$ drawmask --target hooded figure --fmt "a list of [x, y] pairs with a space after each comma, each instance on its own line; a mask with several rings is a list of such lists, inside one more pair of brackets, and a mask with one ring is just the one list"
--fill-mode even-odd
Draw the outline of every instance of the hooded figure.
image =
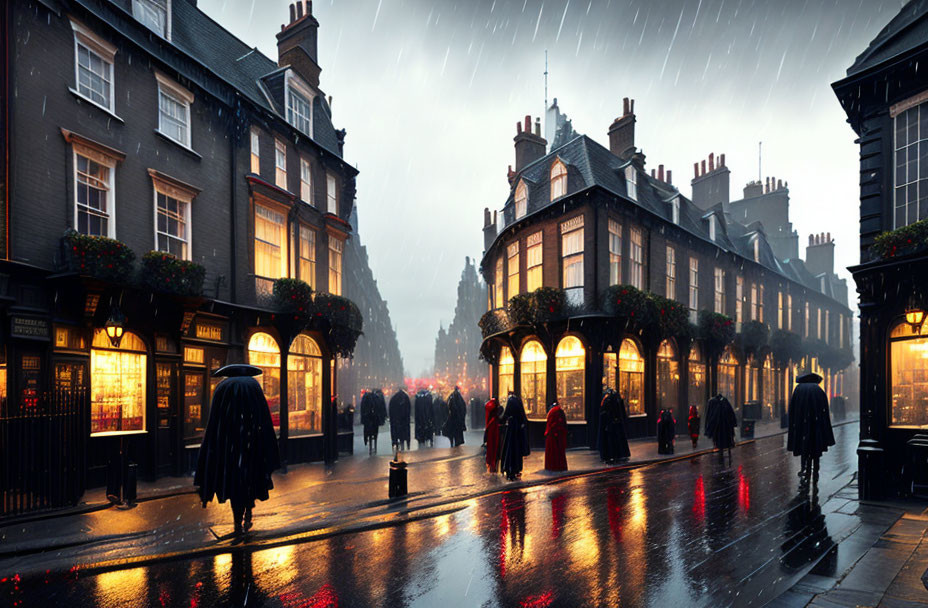
[[431, 394], [425, 389], [421, 389], [416, 394], [414, 407], [415, 415], [415, 437], [420, 446], [427, 442], [431, 445], [433, 441], [434, 428], [433, 423], [432, 398]]
[[488, 472], [497, 472], [498, 468], [500, 439], [500, 418], [502, 414], [501, 409], [496, 398], [491, 398], [485, 405], [485, 432], [486, 454], [485, 460]]
[[364, 444], [369, 446], [369, 453], [376, 453], [377, 449], [377, 437], [379, 432], [379, 428], [383, 423], [386, 417], [386, 410], [382, 404], [375, 388], [365, 393], [362, 398], [360, 407], [361, 413], [361, 421], [363, 428]]
[[826, 395], [819, 385], [823, 378], [813, 372], [799, 377], [789, 402], [788, 417], [789, 426], [788, 430], [787, 449], [795, 455], [802, 457], [800, 476], [807, 480], [811, 476], [817, 479], [819, 458], [829, 447], [835, 444]]
[[731, 403], [722, 395], [718, 394], [707, 402], [706, 412], [705, 435], [711, 438], [715, 447], [720, 450], [729, 449], [734, 446], [734, 434], [737, 423], [737, 419]]
[[658, 454], [674, 454], [675, 427], [676, 423], [672, 413], [669, 409], [662, 409], [658, 417], [657, 424]]
[[689, 409], [687, 423], [688, 430], [693, 446], [694, 451], [697, 446], [700, 433], [700, 427], [701, 421], [697, 406], [692, 404]]
[[463, 434], [466, 429], [466, 404], [457, 386], [448, 399], [448, 416], [445, 426], [445, 434], [451, 441], [451, 446], [455, 447], [464, 443], [464, 439]]
[[402, 450], [404, 445], [408, 451], [410, 444], [410, 421], [411, 405], [409, 397], [402, 387], [391, 398], [389, 404], [389, 412], [391, 436], [391, 441], [394, 448]]
[[607, 388], [601, 403], [600, 413], [599, 446], [601, 459], [605, 462], [611, 464], [619, 460], [628, 459], [630, 455], [625, 429], [626, 412], [624, 401], [613, 389]]
[[503, 416], [503, 421], [506, 425], [501, 464], [501, 471], [506, 474], [508, 480], [513, 480], [520, 475], [523, 467], [523, 458], [530, 454], [527, 419], [521, 398], [514, 394], [510, 394]]
[[435, 393], [432, 397], [432, 406], [434, 430], [434, 434], [447, 436], [446, 422], [447, 422], [449, 416], [448, 407], [444, 400], [441, 397], [439, 393]]
[[556, 401], [548, 412], [545, 433], [545, 469], [551, 471], [566, 471], [568, 467], [566, 458], [567, 438], [567, 426], [566, 415]]
[[261, 374], [261, 370], [255, 366], [237, 364], [226, 366], [214, 372], [213, 377], [227, 377], [217, 387], [212, 398], [208, 422], [200, 448], [194, 481], [204, 508], [214, 495], [221, 504], [229, 500], [232, 508], [235, 533], [247, 532], [252, 526], [252, 511], [256, 500], [267, 500], [273, 485], [271, 475], [280, 465], [277, 442], [267, 402], [260, 384], [253, 376]]

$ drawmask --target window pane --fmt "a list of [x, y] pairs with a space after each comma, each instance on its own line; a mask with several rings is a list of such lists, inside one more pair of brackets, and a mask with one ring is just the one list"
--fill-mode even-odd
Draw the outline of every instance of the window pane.
[[891, 343], [892, 411], [892, 425], [928, 427], [928, 370], [923, 363], [924, 354], [928, 351], [928, 337], [919, 336], [909, 339], [898, 340]]

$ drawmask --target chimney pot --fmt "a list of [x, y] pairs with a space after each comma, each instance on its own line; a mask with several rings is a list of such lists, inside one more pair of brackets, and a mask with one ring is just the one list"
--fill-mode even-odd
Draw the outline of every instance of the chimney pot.
[[634, 114], [634, 107], [635, 101], [634, 99], [630, 99], [630, 114]]
[[303, 13], [304, 7], [302, 0], [299, 0], [296, 4], [296, 15], [297, 19], [299, 19], [303, 17]]
[[699, 163], [697, 162], [695, 163], [694, 164], [694, 179], [699, 177]]
[[625, 116], [629, 114], [629, 109], [630, 105], [628, 96], [623, 99], [623, 116]]
[[671, 170], [667, 170], [667, 183], [671, 185], [672, 185], [672, 172]]
[[658, 170], [658, 180], [662, 182], [664, 182], [664, 165], [660, 163]]
[[541, 130], [540, 117], [536, 117], [535, 126], [535, 135], [540, 137], [541, 135]]
[[726, 166], [725, 163], [726, 156], [724, 153], [720, 155], [720, 165], [721, 167], [725, 167]]
[[531, 119], [530, 115], [525, 115], [524, 120], [524, 131], [529, 134], [531, 134], [532, 130], [531, 125]]
[[651, 169], [651, 173], [650, 174], [652, 178], [656, 178], [655, 170], [653, 169]]
[[827, 233], [826, 234], [826, 242], [831, 243], [832, 241], [830, 234], [830, 232], [829, 232]]
[[[293, 23], [296, 19], [296, 7], [292, 2], [289, 6], [290, 18], [290, 23]], [[283, 30], [283, 25], [282, 28]]]
[[710, 153], [709, 158], [709, 171], [712, 172], [715, 170], [715, 164], [714, 153]]
[[778, 180], [777, 187], [778, 190], [780, 190], [783, 188], [783, 184], [782, 180]]
[[701, 174], [704, 175], [706, 174], [706, 162], [707, 161], [703, 160], [701, 162]]
[[522, 132], [522, 125], [521, 121], [517, 121], [517, 134], [521, 134]]

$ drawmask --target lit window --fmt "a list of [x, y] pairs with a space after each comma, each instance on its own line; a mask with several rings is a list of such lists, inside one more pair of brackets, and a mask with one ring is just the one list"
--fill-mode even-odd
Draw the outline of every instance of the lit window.
[[672, 342], [668, 340], [664, 340], [659, 347], [657, 355], [657, 409], [668, 409], [672, 411], [677, 409], [679, 390], [679, 380], [680, 376], [676, 350]]
[[159, 183], [155, 182], [156, 224], [156, 250], [168, 253], [182, 260], [191, 260], [191, 254], [189, 245], [190, 235], [190, 215], [191, 201], [189, 197], [169, 188], [159, 188]]
[[628, 198], [632, 200], [637, 200], [637, 173], [633, 165], [629, 164], [625, 169], [626, 189]]
[[792, 331], [792, 298], [791, 294], [787, 294], [786, 299], [786, 327], [787, 331]]
[[699, 266], [697, 258], [691, 256], [690, 261], [689, 284], [689, 308], [693, 311], [698, 310], [698, 285], [699, 281], [698, 276], [698, 272]]
[[750, 316], [751, 320], [758, 320], [758, 292], [756, 283], [752, 283], [750, 293]]
[[567, 194], [567, 171], [566, 167], [562, 161], [558, 160], [552, 165], [550, 173], [551, 199], [553, 201]]
[[891, 332], [889, 354], [891, 374], [890, 394], [892, 399], [892, 426], [928, 428], [928, 376], [925, 371], [925, 360], [928, 353], [928, 332], [923, 325], [919, 333], [912, 333], [911, 326], [903, 322], [896, 326]]
[[250, 132], [250, 150], [251, 172], [255, 174], [260, 174], [260, 144], [259, 133], [254, 128]]
[[266, 295], [271, 293], [274, 280], [287, 276], [287, 257], [286, 219], [283, 214], [262, 205], [255, 205], [255, 264], [256, 286], [258, 293]]
[[622, 242], [622, 227], [620, 223], [610, 219], [608, 222], [609, 242], [610, 285], [617, 285], [621, 283]]
[[671, 299], [675, 299], [675, 278], [676, 274], [675, 251], [672, 247], [668, 246], [666, 248], [666, 263], [665, 286], [665, 296]]
[[780, 290], [778, 293], [778, 316], [777, 329], [783, 329], [784, 305], [783, 293]]
[[557, 402], [563, 410], [568, 421], [583, 421], [585, 417], [585, 350], [580, 340], [574, 336], [567, 336], [558, 343], [555, 355], [557, 395]]
[[763, 322], [765, 321], [764, 310], [765, 292], [765, 288], [764, 284], [760, 284], [759, 288], [758, 311], [758, 321]]
[[343, 241], [331, 236], [328, 238], [329, 244], [329, 293], [336, 295], [342, 295], [342, 273]]
[[170, 39], [170, 29], [168, 15], [168, 4], [169, 0], [132, 0], [132, 13], [134, 18], [154, 32], [167, 39]]
[[301, 199], [307, 203], [312, 204], [311, 197], [311, 166], [308, 160], [304, 158], [300, 158], [301, 168], [300, 176], [301, 182]]
[[109, 111], [114, 112], [114, 95], [113, 64], [117, 47], [97, 36], [77, 21], [72, 20], [71, 24], [75, 37], [75, 75], [76, 91], [79, 95]]
[[543, 286], [543, 255], [542, 232], [540, 231], [527, 237], [526, 244], [526, 264], [527, 270], [526, 274], [527, 286], [527, 291], [530, 293]]
[[527, 212], [527, 188], [522, 180], [520, 181], [516, 188], [515, 197], [515, 218], [518, 219], [525, 216]]
[[725, 314], [725, 271], [722, 269], [717, 267], [714, 271], [714, 312], [721, 314]]
[[506, 303], [504, 292], [504, 263], [503, 258], [501, 255], [497, 260], [494, 278], [495, 276], [495, 294], [494, 299], [496, 308], [500, 309], [505, 307]]
[[691, 348], [688, 363], [689, 372], [688, 397], [688, 401], [687, 405], [696, 405], [702, 409], [707, 400], [707, 392], [706, 365], [702, 357], [701, 351], [698, 345], [694, 343]]
[[629, 416], [645, 415], [644, 390], [644, 362], [636, 343], [626, 337], [621, 344], [618, 361], [618, 392], [625, 401]]
[[[561, 225], [562, 233], [561, 237], [562, 279], [562, 284], [569, 302], [576, 304], [583, 304], [584, 266], [584, 230], [581, 223], [579, 227], [574, 228], [571, 222], [566, 222]], [[565, 226], [572, 228], [565, 232]]]
[[300, 279], [308, 284], [315, 289], [316, 255], [315, 231], [304, 225], [300, 225], [299, 265]]
[[312, 136], [311, 125], [311, 104], [308, 98], [293, 88], [293, 82], [291, 79], [288, 84], [287, 103], [287, 122], [294, 126], [300, 131], [307, 135]]
[[739, 388], [739, 367], [740, 363], [732, 351], [730, 346], [727, 346], [719, 358], [717, 368], [717, 373], [718, 393], [728, 398], [735, 407], [739, 407], [742, 401]]
[[275, 182], [277, 186], [283, 189], [287, 190], [287, 177], [286, 154], [286, 145], [284, 141], [276, 138], [275, 143]]
[[542, 419], [546, 418], [546, 378], [547, 356], [543, 348], [539, 342], [533, 340], [525, 344], [520, 357], [521, 379], [521, 391], [526, 413], [529, 418]]
[[498, 368], [498, 383], [497, 398], [502, 402], [507, 397], [509, 392], [514, 390], [514, 359], [511, 350], [505, 346], [501, 346]]
[[262, 373], [255, 378], [261, 383], [268, 405], [274, 430], [279, 434], [280, 418], [280, 366], [281, 362], [280, 349], [275, 339], [267, 333], [258, 332], [252, 335], [248, 344], [248, 363], [261, 369]]
[[844, 319], [843, 314], [839, 313], [838, 327], [839, 349], [844, 349]]
[[822, 308], [816, 308], [816, 335], [817, 339], [822, 340]]
[[641, 229], [633, 227], [630, 231], [630, 282], [632, 286], [638, 289], [643, 289], [644, 283], [643, 248], [643, 233]]
[[288, 358], [288, 429], [290, 438], [321, 432], [322, 428], [321, 422], [323, 398], [322, 389], [322, 356], [320, 348], [314, 340], [304, 334], [300, 334], [293, 341]]
[[680, 198], [676, 197], [671, 200], [671, 218], [673, 223], [679, 225], [680, 221]]
[[115, 223], [112, 218], [114, 205], [113, 178], [115, 171], [115, 161], [94, 151], [75, 144], [74, 148], [75, 178], [75, 224], [77, 232], [85, 235], [115, 237]]
[[159, 132], [174, 141], [188, 148], [191, 148], [190, 114], [190, 109], [194, 99], [193, 94], [156, 71], [159, 90]]
[[337, 183], [335, 176], [331, 174], [326, 174], [327, 182], [327, 212], [331, 214], [338, 215]]
[[113, 347], [104, 329], [99, 329], [94, 332], [91, 354], [91, 436], [104, 433], [135, 432], [145, 431], [147, 360], [147, 350], [143, 341], [133, 333], [125, 331], [117, 348]]
[[804, 309], [804, 337], [808, 337], [810, 334], [810, 306], [809, 302], [805, 302]]
[[907, 110], [895, 116], [895, 141], [894, 145], [895, 165], [894, 196], [894, 216], [893, 227], [897, 229], [928, 217], [928, 164], [928, 109], [924, 103]]
[[736, 323], [740, 325], [743, 321], [743, 296], [744, 286], [743, 277], [737, 275], [736, 280], [736, 288], [735, 311]]
[[510, 299], [514, 296], [520, 293], [519, 270], [519, 243], [517, 241], [507, 246], [507, 275], [508, 279], [507, 286], [507, 295]]
[[824, 314], [824, 326], [823, 330], [825, 343], [828, 344], [830, 343], [830, 311], [825, 309]]

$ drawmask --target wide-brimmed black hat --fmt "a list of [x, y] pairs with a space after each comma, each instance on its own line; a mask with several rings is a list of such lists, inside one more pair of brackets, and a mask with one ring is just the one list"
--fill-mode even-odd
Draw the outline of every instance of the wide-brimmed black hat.
[[823, 381], [823, 377], [815, 373], [810, 372], [800, 376], [796, 379], [797, 383], [812, 383], [819, 384]]
[[212, 377], [229, 377], [252, 376], [256, 376], [263, 373], [261, 369], [255, 366], [247, 364], [231, 364], [222, 367], [212, 372]]

